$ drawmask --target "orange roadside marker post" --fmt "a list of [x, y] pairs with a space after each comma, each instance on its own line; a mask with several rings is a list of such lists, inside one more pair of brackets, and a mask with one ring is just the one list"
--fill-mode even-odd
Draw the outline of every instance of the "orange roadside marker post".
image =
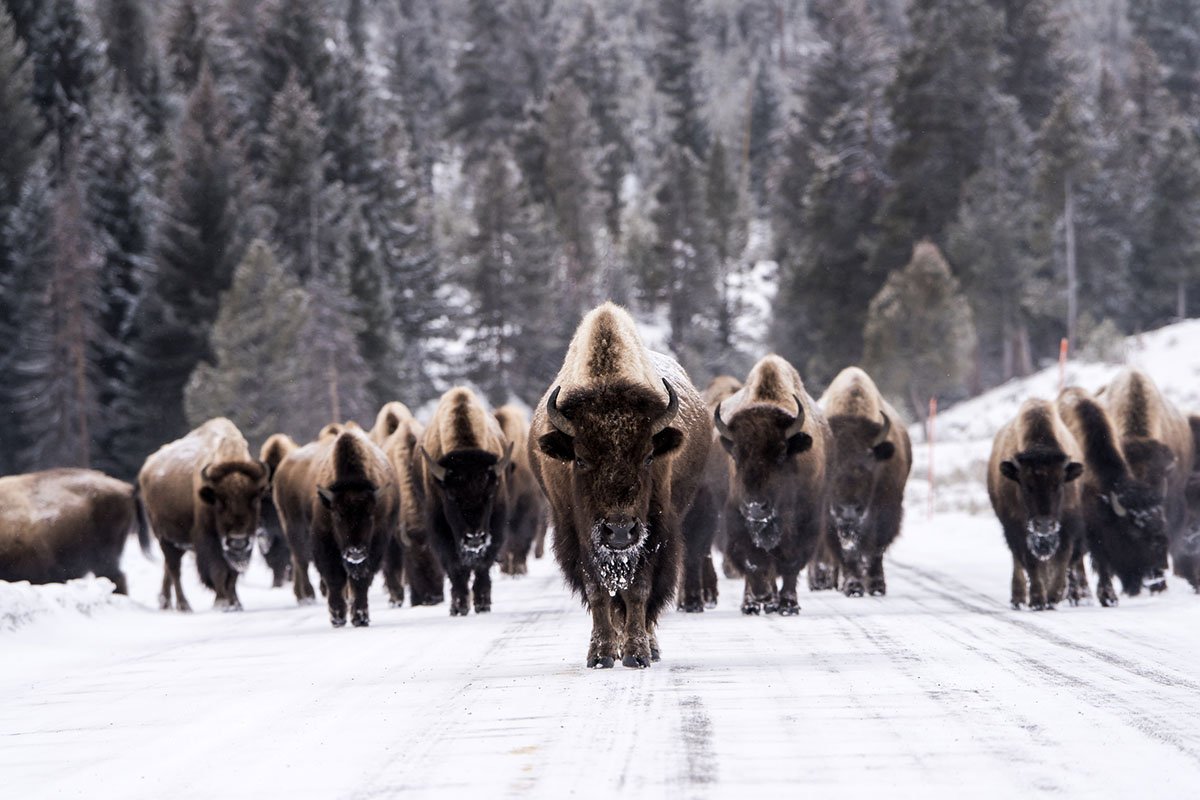
[[1068, 338], [1062, 338], [1060, 342], [1058, 392], [1061, 392], [1064, 387], [1065, 381], [1065, 369], [1069, 345]]

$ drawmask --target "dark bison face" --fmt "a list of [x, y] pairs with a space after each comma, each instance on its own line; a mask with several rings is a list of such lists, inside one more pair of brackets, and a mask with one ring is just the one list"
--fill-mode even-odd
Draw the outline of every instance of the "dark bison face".
[[1057, 553], [1060, 545], [1062, 510], [1067, 484], [1079, 477], [1082, 472], [1082, 464], [1068, 460], [1068, 455], [1056, 450], [1037, 451], [1031, 450], [1019, 453], [1011, 460], [1000, 462], [1000, 472], [1004, 477], [1017, 483], [1027, 527], [1026, 546], [1040, 560], [1045, 561]]
[[1098, 499], [1106, 505], [1128, 540], [1142, 549], [1150, 563], [1165, 568], [1167, 564], [1168, 535], [1161, 486], [1150, 486], [1129, 476], [1118, 481], [1115, 487], [1106, 494], [1101, 494]]
[[653, 493], [655, 460], [677, 449], [684, 439], [681, 430], [670, 426], [678, 411], [678, 398], [671, 384], [664, 380], [669, 399], [665, 410], [660, 397], [645, 388], [628, 384], [576, 390], [559, 404], [559, 387], [548, 398], [546, 412], [554, 430], [538, 438], [540, 451], [570, 466], [576, 526], [590, 534], [598, 556], [626, 553], [625, 560], [645, 543]]
[[201, 472], [202, 484], [198, 492], [200, 501], [211, 507], [223, 555], [229, 566], [241, 573], [248, 567], [259, 526], [262, 500], [269, 490], [269, 469], [261, 462], [227, 462], [207, 466]]
[[833, 526], [842, 548], [848, 552], [857, 551], [861, 545], [865, 525], [878, 478], [894, 455], [895, 447], [887, 438], [891, 430], [891, 420], [881, 412], [881, 421], [877, 422], [860, 417], [839, 415], [830, 419], [836, 448], [835, 471], [832, 477], [830, 510]]
[[347, 573], [357, 578], [370, 568], [368, 561], [372, 542], [377, 534], [376, 527], [377, 507], [383, 500], [387, 485], [379, 486], [365, 478], [354, 478], [338, 481], [328, 486], [317, 486], [320, 503], [329, 512], [333, 536]]
[[752, 405], [736, 413], [727, 424], [721, 417], [719, 405], [714, 411], [714, 420], [722, 445], [734, 460], [734, 476], [729, 502], [736, 503], [755, 545], [766, 550], [778, 546], [782, 533], [778, 516], [795, 501], [796, 457], [812, 448], [812, 437], [801, 430], [804, 423], [804, 407], [797, 396], [798, 414], [794, 416], [771, 404]]
[[503, 457], [478, 449], [452, 451], [436, 461], [422, 448], [421, 452], [442, 495], [441, 509], [450, 528], [462, 558], [468, 562], [482, 561], [493, 544], [493, 532], [503, 524], [502, 509], [496, 502], [502, 476], [511, 462], [512, 443], [508, 442]]

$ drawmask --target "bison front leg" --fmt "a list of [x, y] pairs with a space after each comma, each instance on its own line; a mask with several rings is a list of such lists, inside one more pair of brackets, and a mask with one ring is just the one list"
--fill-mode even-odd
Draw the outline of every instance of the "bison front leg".
[[405, 591], [403, 578], [404, 560], [404, 552], [400, 543], [396, 537], [389, 537], [385, 549], [382, 568], [384, 581], [389, 597], [389, 603], [391, 607], [399, 607], [403, 606]]
[[1103, 607], [1110, 607], [1118, 605], [1118, 596], [1112, 584], [1113, 572], [1106, 559], [1093, 556], [1093, 565], [1097, 572], [1097, 597]]
[[870, 558], [867, 571], [867, 585], [869, 596], [882, 596], [886, 595], [886, 583], [883, 562], [883, 555], [881, 551], [872, 555]]
[[1082, 555], [1072, 561], [1068, 570], [1067, 579], [1068, 584], [1067, 593], [1068, 602], [1072, 606], [1076, 606], [1085, 600], [1090, 600], [1091, 595]]
[[368, 592], [373, 576], [373, 572], [369, 572], [364, 576], [349, 579], [352, 600], [351, 621], [354, 627], [367, 627], [369, 623]]
[[470, 597], [469, 586], [470, 570], [464, 566], [457, 564], [447, 569], [451, 585], [450, 616], [465, 616], [469, 614], [470, 606]]
[[837, 562], [826, 536], [822, 534], [816, 550], [808, 564], [808, 583], [810, 591], [823, 591], [837, 588], [839, 573]]
[[613, 600], [605, 589], [595, 584], [589, 584], [585, 590], [593, 622], [593, 626], [587, 658], [587, 668], [612, 668], [620, 654], [617, 638], [617, 632], [613, 625]]
[[1012, 561], [1012, 572], [1010, 590], [1010, 600], [1011, 606], [1014, 610], [1018, 610], [1028, 601], [1027, 588], [1027, 580], [1025, 570], [1017, 556], [1013, 554]]
[[779, 564], [779, 571], [781, 579], [781, 587], [778, 602], [778, 613], [783, 616], [790, 616], [797, 615], [800, 611], [797, 588], [799, 572], [803, 566], [800, 562], [789, 562]]
[[492, 604], [491, 593], [492, 584], [488, 565], [474, 569], [473, 596], [474, 608], [477, 613], [490, 613]]
[[347, 612], [346, 593], [347, 577], [344, 571], [339, 565], [328, 570], [328, 574], [323, 574], [322, 578], [327, 588], [327, 599], [332, 627], [344, 627], [347, 620]]
[[642, 575], [631, 588], [620, 592], [625, 608], [625, 619], [621, 651], [623, 666], [631, 668], [648, 668], [653, 660], [649, 633], [647, 627], [647, 604], [650, 593], [650, 583], [647, 576]]

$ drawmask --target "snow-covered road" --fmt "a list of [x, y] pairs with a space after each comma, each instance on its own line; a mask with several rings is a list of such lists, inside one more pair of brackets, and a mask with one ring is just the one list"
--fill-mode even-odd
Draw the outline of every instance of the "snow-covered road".
[[1200, 600], [1177, 581], [1165, 597], [1124, 599], [1118, 609], [1090, 607], [1035, 614], [1007, 609], [1008, 561], [997, 526], [985, 517], [944, 515], [928, 523], [917, 514], [893, 550], [887, 598], [850, 599], [832, 593], [804, 594], [799, 618], [745, 618], [738, 612], [739, 584], [722, 580], [720, 608], [701, 615], [669, 614], [659, 630], [665, 658], [648, 671], [584, 669], [589, 622], [548, 560], [534, 563], [530, 577], [498, 580], [493, 614], [451, 620], [445, 607], [388, 609], [377, 581], [369, 630], [331, 629], [324, 607], [297, 608], [288, 590], [273, 590], [260, 563], [247, 575], [243, 614], [217, 613], [190, 569], [187, 587], [198, 613], [187, 617], [153, 608], [159, 570], [131, 546], [125, 557], [133, 597], [84, 614], [50, 613], [0, 637], [0, 781], [4, 797], [187, 798], [287, 796], [291, 798], [578, 795], [730, 797], [800, 788], [852, 796], [858, 790], [887, 791], [889, 797], [1008, 797], [1020, 795], [1200, 797]]

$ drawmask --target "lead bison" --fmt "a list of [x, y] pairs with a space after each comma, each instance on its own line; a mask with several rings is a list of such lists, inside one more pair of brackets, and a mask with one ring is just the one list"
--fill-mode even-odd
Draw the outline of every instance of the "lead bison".
[[34, 584], [55, 583], [81, 577], [89, 573], [112, 580], [118, 594], [127, 594], [126, 579], [120, 568], [120, 559], [127, 536], [136, 529], [144, 553], [149, 553], [150, 538], [132, 485], [90, 469], [54, 469], [45, 471], [0, 478], [0, 581], [28, 581]]
[[401, 606], [407, 584], [412, 606], [440, 604], [444, 599], [444, 573], [433, 550], [420, 480], [418, 444], [425, 430], [414, 417], [401, 422], [399, 426], [384, 442], [383, 449], [393, 466], [401, 498], [401, 514], [398, 529], [386, 547], [382, 569], [392, 605]]
[[[912, 448], [910, 438], [903, 426], [892, 423], [900, 418], [897, 411], [886, 402], [868, 374], [857, 367], [848, 367], [837, 375], [819, 401], [833, 435], [833, 469], [830, 480], [830, 520], [825, 532], [825, 550], [831, 557], [827, 582], [836, 587], [840, 576], [843, 593], [852, 597], [863, 596], [864, 590], [874, 597], [886, 594], [883, 555], [899, 533], [902, 517], [904, 488], [912, 467]], [[811, 586], [816, 571], [814, 562], [809, 568]]]
[[654, 631], [661, 609], [675, 596], [683, 545], [680, 522], [695, 493], [710, 443], [710, 424], [702, 399], [681, 367], [672, 359], [646, 350], [629, 313], [607, 302], [585, 316], [573, 338], [558, 376], [535, 410], [529, 448], [533, 470], [549, 498], [555, 529], [553, 549], [567, 581], [592, 612], [593, 630], [587, 656], [588, 667], [612, 667], [618, 658], [626, 667], [647, 667], [661, 655]]
[[[693, 614], [717, 606], [718, 584], [712, 560], [712, 547], [718, 540], [724, 553], [725, 542], [717, 538], [723, 534], [724, 507], [728, 493], [731, 467], [729, 455], [719, 446], [710, 445], [702, 476], [693, 501], [684, 518], [684, 560], [680, 594], [679, 609]], [[718, 376], [710, 381], [702, 396], [710, 417], [717, 405], [742, 388], [741, 382], [730, 376]], [[728, 577], [736, 577], [728, 572], [731, 561], [726, 557], [725, 562]], [[714, 445], [719, 435], [714, 428], [711, 434]]]
[[[723, 448], [732, 456], [734, 464], [725, 516], [730, 556], [746, 577], [742, 610], [744, 614], [773, 613], [793, 615], [799, 612], [796, 584], [799, 571], [807, 565], [823, 535], [829, 513], [828, 480], [832, 470], [833, 435], [817, 403], [808, 395], [795, 368], [778, 355], [767, 355], [752, 368], [743, 388], [717, 407], [713, 415]], [[775, 585], [776, 575], [782, 580], [782, 587]]]
[[[1161, 429], [1161, 397], [1144, 376], [1126, 371], [1105, 389], [1105, 407], [1082, 389], [1072, 387], [1061, 392], [1058, 403], [1060, 415], [1084, 452], [1085, 468], [1082, 502], [1088, 545], [1098, 577], [1097, 595], [1103, 606], [1117, 605], [1118, 597], [1111, 584], [1114, 573], [1121, 581], [1123, 590], [1131, 596], [1139, 594], [1144, 582], [1153, 594], [1164, 590], [1169, 536], [1167, 505], [1176, 501], [1171, 495], [1177, 457], [1167, 445], [1151, 436], [1137, 434]], [[1186, 457], [1190, 464], [1190, 445]]]
[[[259, 549], [273, 573], [273, 587], [278, 588], [291, 578], [292, 569], [291, 554], [278, 512], [274, 502], [272, 493], [268, 492], [263, 498], [261, 510], [261, 524], [258, 537]], [[287, 434], [274, 434], [265, 441], [260, 449], [259, 459], [266, 465], [272, 477], [276, 474], [281, 463], [292, 452], [298, 448], [296, 444]]]
[[180, 567], [183, 552], [194, 549], [201, 582], [216, 592], [215, 608], [240, 611], [242, 607], [236, 591], [237, 576], [248, 567], [259, 523], [261, 499], [269, 489], [270, 472], [264, 463], [251, 459], [246, 440], [229, 419], [219, 418], [209, 420], [182, 438], [164, 446], [148, 457], [138, 475], [138, 485], [151, 525], [164, 555], [164, 576], [159, 600], [161, 609], [170, 609], [172, 586], [178, 611], [191, 611], [182, 589]]
[[314, 465], [315, 486], [308, 490], [312, 509], [310, 534], [313, 562], [326, 589], [331, 623], [335, 628], [344, 626], [347, 619], [347, 593], [352, 598], [351, 621], [356, 628], [369, 625], [368, 589], [382, 562], [384, 551], [399, 522], [400, 499], [395, 474], [387, 457], [358, 426], [346, 426], [331, 444], [322, 450]]
[[1028, 601], [1031, 610], [1051, 609], [1066, 596], [1072, 606], [1089, 593], [1081, 559], [1086, 546], [1078, 477], [1083, 473], [1083, 457], [1075, 440], [1060, 419], [1054, 403], [1032, 398], [1022, 404], [1016, 416], [996, 434], [989, 463], [987, 481], [989, 496], [1013, 558], [1011, 604], [1015, 610]]
[[464, 387], [455, 387], [443, 395], [419, 444], [422, 498], [432, 542], [451, 584], [450, 615], [463, 617], [469, 613], [472, 597], [477, 614], [491, 611], [491, 569], [503, 544], [508, 511], [507, 469], [512, 459], [512, 444], [506, 440], [498, 424], [472, 391]]
[[509, 503], [508, 525], [503, 548], [500, 553], [500, 571], [509, 575], [526, 575], [528, 555], [536, 539], [543, 534], [547, 513], [544, 507], [544, 497], [531, 469], [528, 452], [529, 424], [525, 412], [515, 405], [506, 405], [494, 411], [494, 415], [506, 438], [513, 446], [513, 456], [508, 475]]

